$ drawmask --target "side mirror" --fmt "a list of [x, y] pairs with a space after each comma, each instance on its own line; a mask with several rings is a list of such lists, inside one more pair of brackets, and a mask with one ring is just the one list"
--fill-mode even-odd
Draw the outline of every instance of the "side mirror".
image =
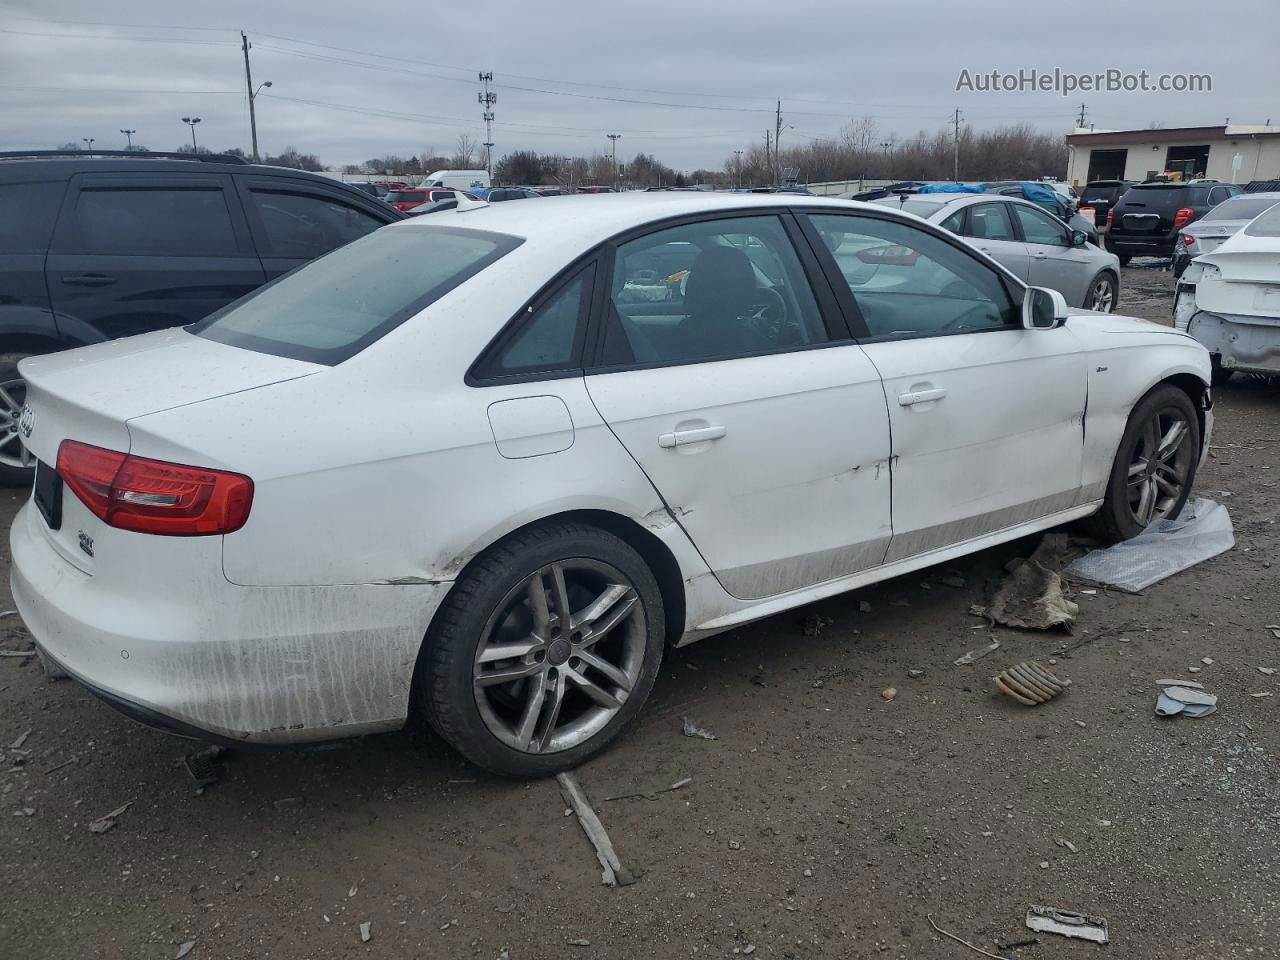
[[1068, 315], [1068, 306], [1063, 296], [1056, 291], [1046, 287], [1027, 287], [1022, 307], [1022, 327], [1031, 330], [1048, 330], [1062, 326], [1066, 322]]
[[1078, 230], [1073, 230], [1070, 236], [1071, 246], [1076, 247], [1084, 246], [1088, 241], [1088, 236], [1084, 231]]

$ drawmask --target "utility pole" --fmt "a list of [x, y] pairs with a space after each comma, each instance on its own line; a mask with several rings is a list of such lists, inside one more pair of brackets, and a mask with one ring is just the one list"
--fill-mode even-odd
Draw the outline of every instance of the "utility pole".
[[137, 129], [121, 129], [119, 132], [127, 136], [127, 142], [126, 151], [132, 151], [132, 142], [131, 140], [132, 134], [136, 133]]
[[781, 102], [779, 98], [777, 104], [774, 139], [773, 141], [775, 164], [775, 184], [780, 184], [782, 179], [780, 149], [780, 139], [783, 127], [782, 123]]
[[478, 100], [482, 108], [482, 117], [486, 126], [486, 139], [483, 145], [486, 151], [486, 170], [492, 179], [492, 147], [494, 146], [491, 129], [495, 116], [492, 108], [496, 101], [496, 93], [490, 92], [489, 85], [493, 80], [493, 72], [479, 72], [478, 77], [484, 85], [483, 93], [478, 93]]
[[738, 149], [733, 151], [736, 159], [735, 163], [736, 167], [736, 186], [741, 189], [742, 185], [742, 162], [743, 150]]
[[953, 181], [958, 182], [960, 130], [960, 124], [962, 117], [960, 108], [956, 108], [954, 115], [954, 124], [955, 134], [953, 154]]
[[771, 158], [771, 143], [772, 131], [766, 130], [765, 139], [765, 161], [766, 171], [770, 171], [774, 168]]
[[1080, 106], [1080, 111], [1076, 125], [1077, 129], [1081, 129], [1085, 127], [1086, 123], [1086, 104], [1082, 102]]
[[616, 186], [618, 179], [618, 170], [616, 158], [616, 144], [621, 135], [615, 133], [611, 133], [606, 135], [611, 141], [611, 164], [614, 178]]
[[[251, 130], [252, 159], [256, 163], [260, 161], [257, 137], [255, 103], [256, 96], [253, 86], [251, 75], [249, 52], [251, 46], [245, 33], [241, 31], [244, 62], [246, 78], [246, 83], [249, 99], [249, 111]], [[194, 147], [194, 125], [192, 129]]]

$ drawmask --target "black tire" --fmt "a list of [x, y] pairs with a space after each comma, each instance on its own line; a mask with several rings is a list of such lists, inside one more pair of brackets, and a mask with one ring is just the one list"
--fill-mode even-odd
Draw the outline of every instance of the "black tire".
[[[640, 555], [620, 538], [594, 527], [577, 522], [551, 522], [512, 534], [475, 559], [458, 579], [435, 616], [426, 638], [415, 678], [417, 701], [427, 720], [441, 737], [472, 763], [497, 775], [516, 778], [545, 777], [577, 766], [614, 740], [641, 709], [658, 674], [665, 638], [663, 599], [657, 581]], [[491, 729], [482, 710], [475, 674], [480, 647], [498, 626], [514, 592], [545, 567], [560, 563], [600, 563], [623, 575], [636, 595], [642, 622], [629, 622], [633, 642], [643, 643], [636, 680], [625, 700], [603, 727], [575, 745], [547, 753], [527, 752], [505, 742]], [[561, 675], [560, 684], [569, 691], [575, 689]], [[485, 702], [492, 719], [492, 701]]]
[[1127, 266], [1132, 259], [1132, 255], [1126, 254], [1117, 254], [1118, 259], [1121, 266]]
[[[22, 352], [0, 353], [0, 386], [4, 387], [7, 395], [20, 407], [25, 400], [25, 386], [17, 369], [18, 362], [33, 354]], [[0, 403], [0, 452], [6, 461], [21, 459], [14, 453], [21, 443], [17, 428], [18, 411], [9, 409], [8, 402]], [[12, 462], [0, 462], [0, 486], [11, 487], [31, 487], [34, 479], [34, 464], [24, 467]]]
[[1189, 454], [1185, 480], [1182, 484], [1180, 494], [1160, 516], [1172, 519], [1177, 517], [1185, 504], [1193, 485], [1200, 452], [1200, 428], [1197, 412], [1189, 396], [1182, 389], [1166, 384], [1155, 387], [1134, 407], [1117, 451], [1101, 508], [1086, 523], [1090, 533], [1105, 543], [1116, 543], [1134, 537], [1147, 526], [1136, 519], [1130, 504], [1129, 470], [1132, 463], [1139, 456], [1145, 427], [1159, 414], [1179, 413], [1187, 425], [1187, 433], [1181, 442]]
[[[1119, 288], [1117, 279], [1114, 274], [1108, 271], [1103, 271], [1092, 283], [1085, 300], [1085, 308], [1091, 310], [1102, 309], [1103, 312], [1114, 313], [1117, 307]], [[1104, 286], [1109, 292], [1105, 306], [1100, 308], [1095, 305], [1104, 293]]]
[[1232, 379], [1235, 371], [1231, 369], [1222, 367], [1220, 355], [1212, 355], [1211, 360], [1212, 367], [1211, 378], [1211, 382], [1213, 386], [1220, 386], [1225, 384]]

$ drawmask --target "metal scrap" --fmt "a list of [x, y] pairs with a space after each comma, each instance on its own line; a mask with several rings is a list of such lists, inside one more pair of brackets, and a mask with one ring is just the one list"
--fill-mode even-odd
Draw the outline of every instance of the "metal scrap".
[[954, 665], [959, 666], [965, 666], [971, 664], [993, 652], [1000, 647], [1000, 640], [993, 640], [989, 645], [971, 650], [954, 661]]
[[603, 798], [600, 802], [607, 802], [630, 799], [645, 799], [651, 801], [657, 800], [660, 795], [680, 789], [692, 783], [693, 777], [685, 777], [665, 787], [649, 792], [638, 792], [615, 795]]
[[980, 954], [994, 960], [1007, 960], [1007, 958], [989, 952], [965, 940], [954, 934], [939, 927], [933, 920], [931, 914], [927, 914], [928, 921], [936, 932], [954, 941], [959, 943]]
[[1193, 718], [1199, 718], [1214, 713], [1217, 708], [1217, 697], [1204, 691], [1201, 684], [1193, 686], [1173, 685], [1163, 687], [1162, 691], [1158, 696], [1155, 708], [1156, 715], [1163, 716], [1184, 715]]
[[1060, 679], [1036, 661], [1026, 661], [1007, 668], [992, 678], [995, 685], [1000, 691], [1016, 701], [1026, 706], [1033, 707], [1056, 697], [1072, 684], [1070, 680]]
[[686, 716], [682, 718], [683, 724], [682, 730], [685, 736], [710, 740], [715, 740], [719, 738], [708, 730], [700, 726]]
[[597, 858], [602, 868], [602, 884], [609, 886], [625, 886], [635, 882], [636, 878], [620, 860], [604, 827], [575, 778], [570, 773], [559, 773], [556, 778], [565, 801], [575, 812], [582, 828], [595, 849]]
[[1039, 905], [1033, 905], [1028, 909], [1025, 920], [1026, 926], [1036, 932], [1050, 932], [1070, 938], [1082, 939], [1101, 944], [1109, 943], [1105, 918]]
[[101, 834], [106, 832], [113, 828], [116, 824], [116, 819], [124, 814], [135, 801], [129, 801], [119, 807], [89, 824], [89, 829], [91, 833]]

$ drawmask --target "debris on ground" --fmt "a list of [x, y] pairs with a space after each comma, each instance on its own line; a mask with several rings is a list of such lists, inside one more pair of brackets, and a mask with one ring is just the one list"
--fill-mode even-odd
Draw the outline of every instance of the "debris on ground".
[[868, 613], [872, 612], [872, 606], [869, 601], [860, 600], [858, 604], [859, 613]]
[[578, 938], [567, 940], [566, 943], [571, 946], [586, 947], [591, 945], [591, 941], [586, 938]]
[[1070, 938], [1082, 939], [1101, 944], [1108, 943], [1107, 923], [1104, 918], [1034, 904], [1028, 909], [1025, 920], [1026, 926], [1036, 932], [1050, 932]]
[[359, 922], [359, 934], [361, 942], [368, 943], [371, 939], [371, 922]]
[[1263, 628], [1270, 631], [1274, 639], [1280, 639], [1280, 625], [1271, 624], [1273, 625], [1267, 625]]
[[1216, 712], [1217, 697], [1204, 691], [1200, 683], [1193, 686], [1173, 685], [1164, 687], [1158, 697], [1155, 708], [1156, 714], [1160, 716], [1184, 715], [1193, 718], [1203, 717]]
[[1271, 676], [1276, 673], [1276, 669], [1268, 667], [1258, 667], [1257, 670], [1265, 676]]
[[888, 687], [881, 691], [880, 696], [887, 701], [891, 701], [896, 698], [897, 692], [896, 688], [892, 687]]
[[607, 802], [630, 799], [643, 799], [654, 801], [658, 799], [659, 795], [678, 790], [692, 783], [693, 777], [685, 777], [665, 787], [648, 792], [638, 792], [615, 795], [603, 798], [600, 802]]
[[825, 626], [835, 623], [832, 618], [818, 614], [808, 614], [804, 617], [803, 626], [803, 634], [807, 637], [815, 637], [819, 635]]
[[218, 745], [208, 745], [184, 756], [183, 762], [187, 770], [200, 789], [215, 784], [223, 778], [223, 769], [218, 759], [226, 752], [226, 748]]
[[1006, 960], [1006, 958], [1000, 956], [989, 952], [961, 938], [955, 934], [945, 930], [940, 927], [934, 922], [931, 914], [927, 914], [928, 921], [936, 932], [954, 941], [959, 943], [984, 956], [998, 960]]
[[180, 945], [176, 954], [174, 960], [181, 960], [189, 954], [195, 945], [195, 941], [186, 941]]
[[602, 868], [602, 883], [608, 886], [624, 886], [634, 883], [636, 878], [621, 862], [604, 827], [575, 778], [570, 773], [561, 773], [556, 776], [563, 798], [576, 814], [582, 828], [595, 849], [597, 858]]
[[912, 668], [907, 671], [908, 678], [919, 679], [925, 676], [926, 671], [921, 668]]
[[940, 577], [939, 582], [946, 586], [956, 589], [962, 589], [966, 584], [965, 578], [956, 572], [949, 572]]
[[19, 651], [0, 650], [0, 656], [5, 657], [20, 657], [24, 658], [28, 657], [32, 657], [36, 655], [36, 651], [34, 650]]
[[1231, 549], [1235, 543], [1232, 522], [1225, 507], [1209, 499], [1195, 498], [1186, 504], [1177, 520], [1159, 519], [1136, 537], [1104, 549], [1093, 551], [1071, 563], [1064, 572], [1069, 576], [1116, 587], [1127, 592], [1136, 593], [1166, 578]]
[[1073, 854], [1078, 852], [1078, 847], [1070, 841], [1063, 838], [1059, 838], [1054, 841], [1059, 846], [1067, 849]]
[[1078, 605], [1065, 597], [1061, 576], [1053, 568], [1071, 548], [1072, 541], [1063, 534], [1050, 534], [1045, 536], [1030, 558], [1013, 560], [1007, 565], [1008, 575], [1002, 580], [989, 605], [973, 605], [970, 612], [1009, 627], [1044, 630], [1056, 627], [1068, 628], [1079, 612]]
[[116, 824], [116, 820], [124, 814], [135, 801], [129, 801], [124, 804], [94, 821], [89, 824], [89, 831], [96, 834], [100, 834], [110, 831]]
[[953, 665], [960, 666], [965, 666], [971, 664], [993, 652], [1001, 646], [1000, 641], [993, 639], [989, 645], [971, 650], [955, 660]]
[[1274, 694], [1270, 691], [1265, 691], [1263, 692], [1250, 693], [1250, 696], [1255, 699], [1260, 699], [1270, 697]]
[[9, 749], [14, 750], [21, 749], [26, 741], [33, 731], [32, 729], [28, 729], [21, 734], [10, 744]]
[[1059, 678], [1035, 661], [1026, 661], [1007, 668], [992, 678], [995, 685], [1000, 691], [1025, 706], [1034, 707], [1056, 697], [1071, 685], [1071, 681]]
[[717, 740], [716, 736], [708, 730], [702, 727], [687, 717], [682, 718], [683, 724], [682, 731], [685, 736], [710, 740]]

